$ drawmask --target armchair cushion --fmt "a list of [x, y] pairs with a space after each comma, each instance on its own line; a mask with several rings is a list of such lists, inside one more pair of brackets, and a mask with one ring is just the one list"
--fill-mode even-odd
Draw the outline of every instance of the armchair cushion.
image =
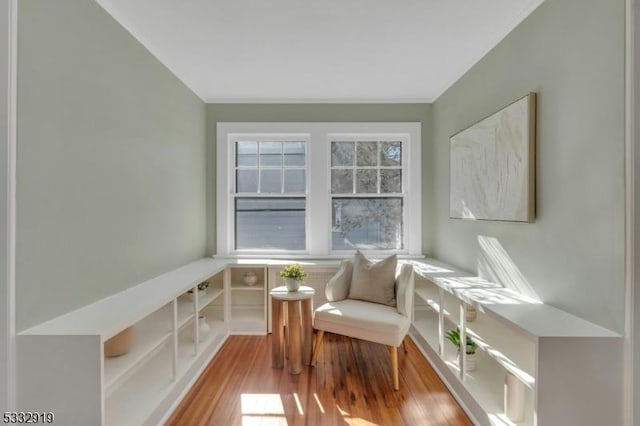
[[411, 323], [409, 318], [398, 313], [396, 308], [383, 305], [356, 300], [347, 299], [336, 302], [328, 302], [316, 309], [314, 315], [314, 328], [342, 335], [397, 347], [402, 341], [409, 329]]
[[350, 299], [361, 300], [396, 307], [395, 282], [395, 277], [397, 262], [397, 257], [395, 254], [377, 262], [373, 262], [365, 257], [360, 251], [357, 251], [354, 258], [353, 267], [353, 272], [349, 289], [348, 298]]

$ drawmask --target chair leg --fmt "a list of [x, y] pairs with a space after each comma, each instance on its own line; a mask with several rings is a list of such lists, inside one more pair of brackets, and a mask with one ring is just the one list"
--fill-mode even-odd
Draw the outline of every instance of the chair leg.
[[315, 366], [318, 355], [322, 346], [324, 333], [324, 330], [318, 330], [317, 336], [316, 338], [315, 347], [313, 352], [313, 356], [310, 365], [311, 365]]
[[398, 366], [398, 362], [397, 347], [393, 346], [389, 346], [390, 351], [391, 365], [393, 380], [394, 389], [399, 391], [399, 383]]

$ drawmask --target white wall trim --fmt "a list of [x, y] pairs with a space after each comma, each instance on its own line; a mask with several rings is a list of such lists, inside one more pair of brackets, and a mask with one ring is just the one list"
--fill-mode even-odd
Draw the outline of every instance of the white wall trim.
[[628, 426], [634, 425], [635, 411], [640, 407], [634, 407], [635, 394], [635, 374], [634, 369], [635, 347], [635, 311], [636, 307], [634, 285], [635, 287], [635, 186], [634, 182], [635, 170], [635, 125], [634, 118], [635, 62], [634, 24], [635, 0], [626, 0], [625, 25], [625, 162], [624, 166], [625, 174], [625, 295], [625, 334], [623, 372], [623, 423]]
[[0, 119], [6, 120], [7, 127], [6, 144], [7, 163], [6, 168], [7, 187], [2, 191], [2, 197], [6, 197], [6, 221], [5, 225], [6, 239], [6, 275], [0, 284], [0, 290], [4, 293], [6, 304], [5, 314], [0, 320], [0, 325], [3, 329], [0, 345], [5, 351], [5, 362], [0, 373], [2, 393], [6, 397], [0, 403], [7, 410], [16, 410], [16, 359], [15, 298], [16, 202], [16, 162], [17, 140], [17, 24], [17, 0], [10, 0], [2, 5], [6, 8], [7, 24], [7, 43], [2, 53], [7, 55], [7, 69], [2, 71], [3, 76], [8, 77], [5, 82], [7, 94], [6, 115]]

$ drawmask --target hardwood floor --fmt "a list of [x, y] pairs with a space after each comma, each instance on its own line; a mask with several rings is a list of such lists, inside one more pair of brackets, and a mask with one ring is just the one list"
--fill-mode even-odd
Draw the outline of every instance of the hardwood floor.
[[405, 339], [406, 355], [400, 347], [398, 354], [400, 373], [400, 391], [393, 390], [388, 349], [384, 346], [327, 333], [315, 367], [304, 366], [301, 375], [290, 375], [286, 369], [271, 368], [271, 336], [231, 336], [223, 346], [169, 419], [166, 425], [322, 425], [381, 425], [385, 426], [416, 425], [471, 425], [470, 421], [411, 340]]

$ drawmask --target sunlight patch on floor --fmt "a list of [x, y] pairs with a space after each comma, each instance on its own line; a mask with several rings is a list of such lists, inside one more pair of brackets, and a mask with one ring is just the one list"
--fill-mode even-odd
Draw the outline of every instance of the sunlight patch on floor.
[[317, 405], [321, 413], [324, 414], [325, 412], [324, 408], [317, 394], [318, 393], [314, 393], [313, 395]]
[[297, 393], [294, 393], [293, 396], [298, 410], [298, 414], [303, 415], [304, 415], [304, 411], [302, 405], [302, 404]]
[[245, 393], [241, 395], [241, 402], [242, 424], [244, 426], [262, 425], [263, 426], [287, 426], [287, 421], [285, 415], [285, 411], [280, 394], [247, 394]]
[[361, 418], [352, 418], [346, 417], [342, 419], [346, 422], [345, 423], [351, 426], [381, 426], [376, 423], [373, 423], [368, 421]]
[[284, 415], [285, 413], [280, 394], [247, 394], [245, 393], [241, 395], [241, 410], [243, 415], [248, 415], [252, 414], [261, 415]]

